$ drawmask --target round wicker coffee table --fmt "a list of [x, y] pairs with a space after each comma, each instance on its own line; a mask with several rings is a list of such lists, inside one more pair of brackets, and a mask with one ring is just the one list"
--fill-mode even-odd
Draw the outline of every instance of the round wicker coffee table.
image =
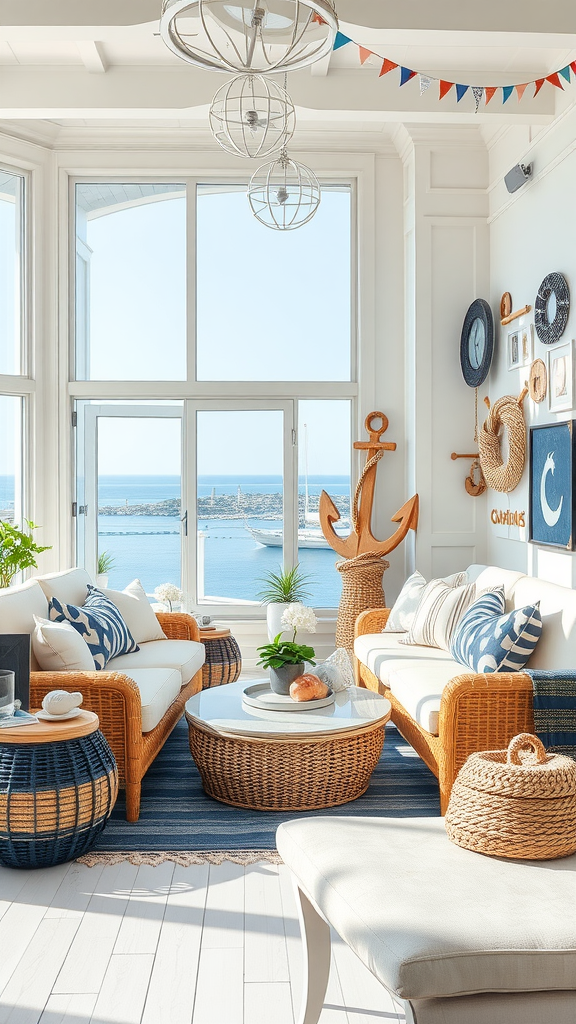
[[267, 712], [247, 706], [242, 702], [243, 691], [250, 681], [244, 680], [225, 687], [201, 691], [187, 702], [186, 707], [191, 752], [200, 773], [205, 793], [218, 800], [234, 806], [267, 811], [320, 809], [342, 804], [356, 799], [365, 792], [382, 751], [385, 725], [391, 714], [391, 704], [378, 694], [356, 687], [336, 694], [334, 705], [314, 711]]

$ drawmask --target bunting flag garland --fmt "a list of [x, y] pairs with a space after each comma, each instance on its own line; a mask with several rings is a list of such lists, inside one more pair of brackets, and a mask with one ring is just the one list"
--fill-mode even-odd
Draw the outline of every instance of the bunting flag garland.
[[405, 67], [400, 67], [400, 86], [402, 86], [416, 76], [417, 72], [411, 70]]
[[[477, 113], [482, 100], [488, 105], [497, 92], [501, 91], [501, 101], [504, 105], [515, 91], [519, 103], [528, 86], [534, 85], [533, 98], [537, 96], [546, 82], [562, 91], [564, 87], [563, 81], [572, 85], [571, 72], [576, 78], [576, 60], [544, 77], [520, 84], [499, 86], [486, 86], [463, 84], [432, 76], [398, 64], [387, 57], [383, 57], [366, 47], [356, 43], [342, 32], [338, 31], [335, 38], [333, 49], [337, 50], [351, 42], [358, 47], [360, 64], [364, 65], [372, 57], [376, 57], [381, 63], [379, 78], [399, 68], [400, 72], [400, 88], [418, 76], [420, 95], [427, 93], [433, 81], [439, 84], [439, 100], [444, 99], [454, 87], [458, 104], [468, 91], [472, 92]], [[315, 15], [313, 20], [322, 21], [319, 15]]]

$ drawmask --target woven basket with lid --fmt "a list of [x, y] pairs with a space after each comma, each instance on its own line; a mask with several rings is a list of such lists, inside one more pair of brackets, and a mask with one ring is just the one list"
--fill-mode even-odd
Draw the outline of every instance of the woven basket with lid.
[[511, 741], [507, 750], [487, 751], [470, 755], [457, 776], [451, 794], [445, 821], [446, 830], [450, 839], [461, 847], [492, 856], [525, 859], [547, 859], [566, 856], [576, 852], [576, 761], [566, 756], [547, 753], [538, 737], [528, 734], [520, 734]]

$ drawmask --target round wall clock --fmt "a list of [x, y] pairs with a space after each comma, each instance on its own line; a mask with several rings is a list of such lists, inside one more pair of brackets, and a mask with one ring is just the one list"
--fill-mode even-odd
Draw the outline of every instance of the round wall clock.
[[538, 337], [544, 344], [550, 345], [558, 341], [565, 329], [568, 318], [570, 306], [570, 296], [568, 283], [562, 273], [557, 272], [547, 275], [540, 285], [535, 302], [535, 326]]
[[529, 391], [531, 399], [536, 403], [541, 403], [547, 395], [547, 372], [545, 364], [542, 359], [536, 359], [531, 366], [529, 376]]
[[466, 314], [462, 330], [460, 348], [460, 358], [463, 377], [467, 385], [473, 388], [479, 387], [487, 377], [492, 361], [494, 345], [494, 327], [492, 311], [490, 305], [484, 299], [477, 299], [470, 306]]

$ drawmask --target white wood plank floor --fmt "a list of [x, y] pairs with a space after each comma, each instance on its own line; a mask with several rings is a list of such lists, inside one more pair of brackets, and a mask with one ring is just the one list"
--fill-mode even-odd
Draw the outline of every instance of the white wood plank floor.
[[[22, 873], [0, 867], [0, 1024], [295, 1024], [301, 993], [300, 935], [288, 869], [263, 862], [243, 868], [227, 862], [220, 866], [181, 867], [168, 863], [153, 867], [135, 867], [129, 864], [91, 868], [76, 864]], [[331, 977], [320, 1024], [372, 1024], [405, 1021], [401, 1010], [345, 945], [334, 937]]]

